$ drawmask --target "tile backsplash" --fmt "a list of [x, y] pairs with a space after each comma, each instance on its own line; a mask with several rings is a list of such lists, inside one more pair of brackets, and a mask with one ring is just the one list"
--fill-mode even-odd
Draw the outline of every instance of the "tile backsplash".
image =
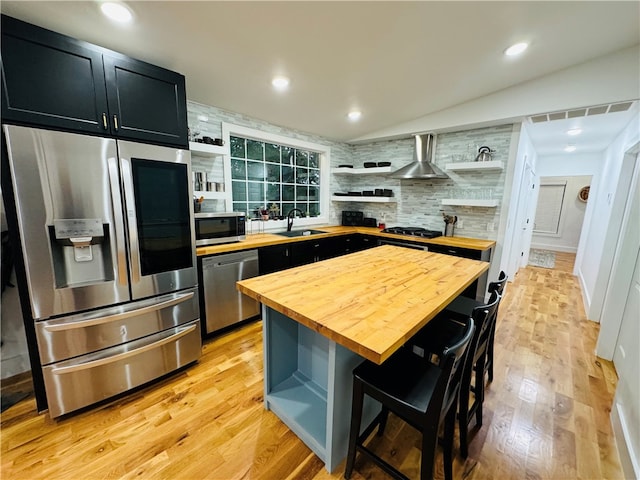
[[[385, 175], [344, 175], [332, 174], [330, 178], [330, 193], [369, 190], [383, 188], [392, 190], [397, 203], [331, 202], [330, 219], [339, 224], [342, 210], [358, 210], [390, 226], [402, 225], [423, 227], [436, 230], [444, 230], [443, 213], [458, 216], [462, 228], [456, 228], [455, 235], [489, 239], [496, 239], [504, 189], [512, 132], [512, 124], [501, 126], [437, 134], [433, 161], [449, 175], [450, 179], [416, 180], [403, 180], [393, 179]], [[414, 139], [409, 138], [352, 145], [274, 125], [236, 113], [188, 101], [188, 120], [191, 133], [214, 138], [221, 138], [221, 122], [227, 122], [331, 147], [331, 167], [349, 163], [356, 168], [362, 168], [365, 161], [391, 161], [392, 171], [413, 161], [414, 149]], [[502, 161], [504, 169], [497, 171], [471, 171], [465, 172], [445, 170], [446, 164], [463, 161], [474, 161], [480, 146], [489, 146], [493, 152], [493, 160]], [[499, 206], [488, 208], [484, 207], [442, 206], [441, 201], [446, 198], [461, 198], [496, 199]], [[218, 200], [205, 200], [203, 211], [219, 210]], [[210, 171], [212, 167], [194, 158], [193, 169]], [[207, 117], [207, 121], [198, 120], [199, 115]]]
[[[456, 235], [488, 239], [496, 239], [502, 203], [511, 138], [512, 124], [450, 133], [437, 134], [433, 161], [449, 175], [450, 179], [414, 180], [404, 180], [392, 179], [385, 176], [356, 176], [348, 187], [354, 191], [387, 188], [393, 190], [397, 204], [375, 204], [359, 203], [350, 205], [364, 211], [366, 216], [374, 216], [388, 225], [417, 226], [435, 230], [444, 230], [443, 212], [449, 215], [456, 215], [462, 223], [462, 228], [456, 227]], [[365, 161], [390, 161], [393, 171], [413, 161], [414, 149], [414, 138], [409, 138], [354, 146], [353, 167], [362, 167]], [[462, 173], [446, 170], [446, 164], [462, 161], [474, 161], [480, 146], [488, 146], [494, 151], [493, 160], [502, 161], [505, 167], [499, 171], [471, 171]], [[493, 198], [498, 201], [498, 207], [441, 206], [442, 199], [459, 197], [479, 199]]]

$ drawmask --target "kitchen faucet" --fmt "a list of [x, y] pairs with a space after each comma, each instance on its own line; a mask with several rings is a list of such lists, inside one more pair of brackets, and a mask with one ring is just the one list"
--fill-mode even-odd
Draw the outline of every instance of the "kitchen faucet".
[[288, 212], [287, 217], [287, 231], [291, 231], [296, 210], [298, 212], [299, 212], [301, 217], [305, 215], [304, 214], [301, 210], [297, 208], [293, 208]]

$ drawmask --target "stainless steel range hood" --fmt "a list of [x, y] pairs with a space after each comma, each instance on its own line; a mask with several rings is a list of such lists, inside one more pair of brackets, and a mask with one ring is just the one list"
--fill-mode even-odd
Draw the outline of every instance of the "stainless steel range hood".
[[414, 161], [411, 163], [397, 170], [390, 175], [391, 178], [404, 179], [448, 179], [449, 177], [445, 172], [431, 162], [435, 151], [435, 135], [431, 134], [419, 134], [414, 136], [415, 138]]

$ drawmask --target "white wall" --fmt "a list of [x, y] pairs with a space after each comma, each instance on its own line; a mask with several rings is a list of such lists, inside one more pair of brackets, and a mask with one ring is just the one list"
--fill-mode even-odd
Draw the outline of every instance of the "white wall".
[[563, 182], [566, 184], [564, 197], [562, 202], [559, 226], [557, 234], [536, 233], [534, 229], [531, 244], [531, 248], [573, 253], [577, 252], [582, 226], [587, 204], [578, 198], [578, 194], [583, 187], [591, 184], [592, 175], [584, 175], [580, 176], [540, 176], [540, 185], [550, 182], [552, 183]]
[[421, 118], [356, 138], [354, 142], [405, 136], [409, 133], [432, 131], [441, 132], [451, 128], [463, 130], [465, 126], [472, 128], [483, 126], [516, 122], [524, 117], [536, 114], [636, 99], [639, 95], [638, 86], [638, 71], [640, 71], [640, 46], [635, 46], [630, 48], [523, 83], [442, 111], [431, 113]]
[[610, 274], [625, 205], [633, 170], [627, 165], [623, 168], [623, 160], [625, 153], [640, 139], [640, 120], [636, 117], [604, 152], [602, 168], [599, 175], [594, 177], [576, 258], [574, 272], [578, 277], [581, 285], [587, 318], [599, 322], [604, 298]]
[[540, 177], [551, 176], [567, 176], [594, 175], [599, 173], [604, 162], [604, 152], [598, 153], [588, 153], [570, 156], [564, 155], [560, 156], [552, 155], [542, 155], [538, 157], [536, 172]]
[[506, 272], [511, 282], [514, 278], [520, 264], [521, 253], [525, 247], [522, 243], [527, 241], [522, 238], [521, 228], [526, 218], [530, 202], [535, 202], [536, 192], [521, 188], [526, 164], [530, 166], [534, 172], [537, 167], [537, 157], [527, 129], [527, 123], [522, 123], [519, 134], [519, 140], [517, 145], [516, 160], [508, 166], [507, 179], [503, 201], [505, 205], [509, 205], [506, 222], [501, 222], [504, 226], [504, 230], [499, 232], [498, 241], [503, 247], [500, 259], [500, 269]]

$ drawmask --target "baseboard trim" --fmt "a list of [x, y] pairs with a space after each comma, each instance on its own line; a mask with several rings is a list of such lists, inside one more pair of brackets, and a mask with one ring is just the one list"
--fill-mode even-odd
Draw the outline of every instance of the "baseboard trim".
[[632, 447], [628, 440], [630, 435], [624, 414], [619, 403], [614, 399], [614, 407], [611, 412], [610, 420], [614, 431], [614, 436], [622, 468], [625, 478], [640, 478], [640, 467], [638, 464], [638, 459], [630, 449]]
[[[21, 389], [25, 385], [32, 384], [32, 379], [31, 370], [8, 377], [0, 379], [1, 391], [12, 391], [17, 389]], [[31, 389], [33, 388], [31, 385]]]
[[[583, 302], [584, 311], [588, 319], [588, 313], [590, 310], [591, 301], [582, 272], [579, 268], [576, 273], [577, 278], [580, 286]], [[599, 323], [599, 321], [596, 322]]]
[[577, 247], [573, 247], [561, 246], [550, 244], [532, 243], [530, 247], [531, 249], [546, 250], [558, 252], [569, 253], [577, 253]]

